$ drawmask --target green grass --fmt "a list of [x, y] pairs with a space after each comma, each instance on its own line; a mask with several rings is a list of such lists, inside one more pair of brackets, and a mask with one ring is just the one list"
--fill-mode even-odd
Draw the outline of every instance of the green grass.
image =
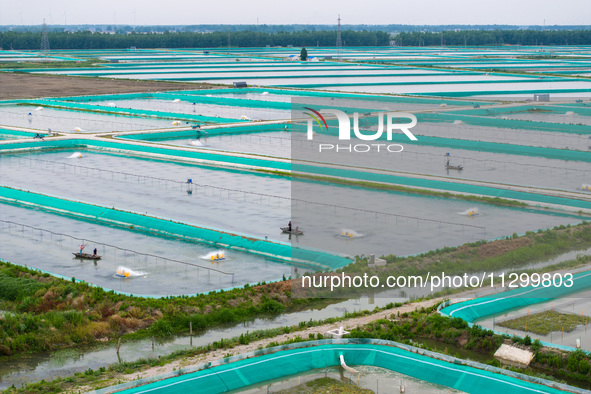
[[0, 69], [14, 70], [19, 69], [32, 69], [55, 68], [95, 68], [110, 62], [101, 60], [97, 58], [93, 58], [82, 61], [45, 61], [31, 62], [27, 61], [19, 62], [12, 62], [0, 63]]
[[517, 318], [498, 323], [500, 326], [522, 331], [526, 332], [530, 332], [541, 335], [546, 335], [552, 331], [561, 331], [570, 332], [580, 325], [585, 325], [589, 322], [590, 318], [586, 316], [571, 314], [561, 313], [551, 310]]
[[361, 388], [352, 383], [348, 383], [337, 380], [333, 378], [323, 377], [289, 389], [277, 391], [274, 393], [281, 394], [320, 394], [331, 393], [354, 394], [370, 394], [375, 392], [368, 389]]

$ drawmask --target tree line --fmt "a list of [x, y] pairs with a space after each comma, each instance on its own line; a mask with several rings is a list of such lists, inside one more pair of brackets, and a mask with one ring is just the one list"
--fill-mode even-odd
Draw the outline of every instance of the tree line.
[[[71, 32], [80, 31], [110, 32], [121, 33], [140, 32], [144, 33], [183, 32], [195, 32], [199, 33], [210, 32], [226, 32], [249, 31], [269, 33], [305, 31], [334, 31], [338, 28], [336, 24], [208, 24], [186, 25], [140, 25], [118, 24], [51, 24], [46, 27], [52, 32], [67, 31]], [[518, 30], [522, 29], [535, 30], [584, 30], [589, 29], [589, 25], [554, 25], [550, 26], [532, 25], [526, 27], [514, 25], [410, 25], [398, 24], [378, 25], [358, 24], [342, 24], [342, 30], [364, 31], [383, 31], [389, 33], [412, 32], [427, 32], [485, 30], [491, 31], [498, 30]], [[1, 25], [0, 32], [5, 31], [28, 32], [42, 31], [44, 25]]]
[[442, 45], [451, 46], [507, 45], [517, 45], [591, 45], [591, 30], [544, 30], [540, 31], [534, 30], [502, 30], [486, 31], [473, 30], [467, 31], [423, 32], [401, 33], [395, 37], [395, 41], [396, 45], [408, 46], [438, 46]]
[[[230, 47], [299, 46], [336, 46], [337, 31], [305, 31], [268, 33], [247, 31], [198, 33], [180, 32], [112, 34], [94, 33], [90, 31], [80, 31], [78, 32], [48, 32], [48, 37], [51, 49], [121, 49], [133, 47], [140, 48], [205, 48]], [[42, 32], [9, 32], [0, 33], [0, 48], [19, 50], [40, 50]], [[342, 32], [343, 45], [350, 46], [385, 46], [390, 44], [390, 37], [388, 33], [375, 31], [354, 31], [348, 30]]]

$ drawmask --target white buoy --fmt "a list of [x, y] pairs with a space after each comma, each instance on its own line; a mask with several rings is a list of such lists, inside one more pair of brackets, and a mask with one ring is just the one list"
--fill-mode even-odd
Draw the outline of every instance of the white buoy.
[[240, 119], [245, 120], [250, 120], [248, 121], [252, 120], [252, 119], [245, 115], [244, 115], [240, 117], [242, 118]]
[[40, 106], [41, 107], [38, 107], [34, 110], [38, 111], [42, 111], [44, 108]]
[[81, 158], [83, 157], [81, 153], [79, 152], [74, 152], [73, 154], [67, 157], [67, 158], [71, 159], [76, 158]]
[[453, 124], [458, 125], [460, 125], [464, 123], [463, 121], [459, 120], [454, 120]]
[[173, 101], [174, 103], [178, 103], [182, 101], [179, 99], [174, 99]]

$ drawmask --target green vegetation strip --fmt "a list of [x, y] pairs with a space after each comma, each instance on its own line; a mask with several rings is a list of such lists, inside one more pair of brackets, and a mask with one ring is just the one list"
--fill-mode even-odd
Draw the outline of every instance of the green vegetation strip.
[[532, 332], [541, 335], [548, 335], [552, 330], [570, 332], [574, 330], [580, 325], [587, 325], [589, 321], [589, 316], [561, 313], [551, 310], [516, 318], [497, 323], [500, 326], [522, 331], [527, 332]]
[[368, 389], [360, 388], [353, 383], [340, 381], [333, 378], [323, 377], [325, 378], [319, 378], [293, 388], [276, 391], [277, 394], [322, 394], [331, 393], [354, 394], [374, 394], [374, 392]]

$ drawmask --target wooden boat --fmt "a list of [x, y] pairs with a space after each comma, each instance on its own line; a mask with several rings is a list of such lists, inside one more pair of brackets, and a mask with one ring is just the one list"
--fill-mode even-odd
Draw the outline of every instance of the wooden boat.
[[281, 227], [282, 233], [285, 233], [293, 235], [303, 235], [303, 231], [300, 230], [292, 227], [291, 231], [290, 229], [289, 231], [289, 227]]
[[463, 166], [462, 165], [458, 165], [456, 166], [447, 164], [445, 167], [447, 168], [445, 169], [452, 170], [459, 170], [459, 171], [463, 170]]
[[101, 256], [99, 255], [90, 254], [86, 253], [73, 253], [77, 259], [99, 260], [101, 259]]

